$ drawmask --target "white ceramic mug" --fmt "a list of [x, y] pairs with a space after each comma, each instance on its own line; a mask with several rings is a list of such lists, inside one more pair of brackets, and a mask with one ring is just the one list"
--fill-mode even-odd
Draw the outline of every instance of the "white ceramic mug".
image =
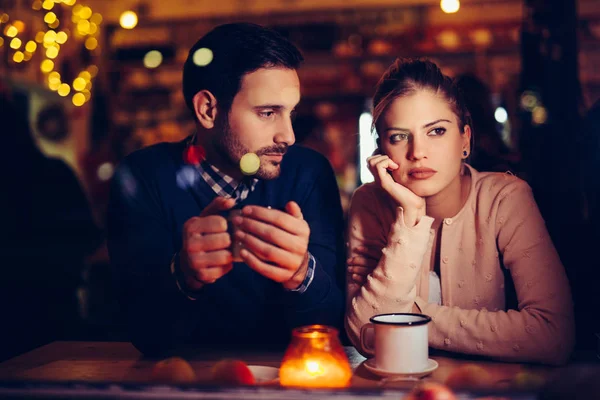
[[[360, 334], [361, 345], [365, 352], [374, 356], [376, 367], [387, 372], [402, 373], [414, 373], [426, 370], [428, 363], [428, 329], [427, 324], [432, 320], [429, 316], [422, 314], [406, 313], [377, 314], [370, 319], [370, 323], [363, 325]], [[368, 332], [374, 329], [374, 346], [372, 347], [368, 339], [373, 337]]]

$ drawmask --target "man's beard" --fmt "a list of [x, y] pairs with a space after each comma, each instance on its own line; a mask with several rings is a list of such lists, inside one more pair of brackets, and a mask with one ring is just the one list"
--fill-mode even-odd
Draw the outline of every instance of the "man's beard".
[[[232, 131], [227, 119], [226, 120], [220, 134], [215, 140], [214, 144], [216, 149], [220, 154], [223, 160], [227, 161], [232, 167], [239, 169], [239, 162], [243, 155], [251, 151], [239, 141], [238, 136]], [[255, 176], [260, 179], [268, 180], [277, 178], [280, 173], [280, 162], [265, 160], [262, 156], [266, 154], [285, 154], [288, 148], [288, 144], [282, 144], [262, 148], [254, 152], [260, 157], [260, 166]]]

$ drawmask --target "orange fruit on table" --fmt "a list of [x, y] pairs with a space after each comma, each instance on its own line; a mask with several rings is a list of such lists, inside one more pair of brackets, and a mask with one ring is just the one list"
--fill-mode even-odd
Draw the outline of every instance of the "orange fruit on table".
[[229, 359], [225, 359], [216, 363], [211, 370], [211, 377], [213, 381], [220, 384], [239, 385], [255, 385], [255, 380], [254, 376], [244, 361]]
[[152, 369], [151, 376], [152, 381], [159, 382], [180, 384], [196, 382], [197, 378], [195, 371], [189, 363], [180, 357], [171, 357], [157, 362]]
[[453, 392], [446, 386], [442, 384], [434, 382], [424, 382], [426, 383], [419, 384], [410, 392], [406, 398], [406, 400], [457, 400], [457, 399]]

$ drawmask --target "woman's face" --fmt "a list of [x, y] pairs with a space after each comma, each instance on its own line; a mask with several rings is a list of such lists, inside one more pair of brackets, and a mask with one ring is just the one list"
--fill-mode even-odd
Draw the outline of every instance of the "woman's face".
[[395, 99], [383, 114], [378, 129], [381, 151], [399, 165], [398, 169], [392, 172], [393, 179], [423, 198], [433, 196], [446, 188], [456, 179], [460, 179], [461, 164], [463, 159], [463, 151], [469, 151], [470, 127], [465, 126], [464, 133], [460, 131], [458, 118], [444, 97], [428, 89], [419, 89], [413, 94]]

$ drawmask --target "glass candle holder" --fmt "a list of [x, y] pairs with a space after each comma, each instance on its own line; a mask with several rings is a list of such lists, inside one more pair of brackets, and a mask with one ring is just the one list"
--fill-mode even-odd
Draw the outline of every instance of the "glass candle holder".
[[322, 325], [311, 325], [297, 328], [292, 331], [292, 339], [285, 353], [280, 369], [280, 385], [291, 387], [330, 388], [343, 388], [349, 385], [352, 375], [352, 371], [349, 364], [348, 359], [340, 342], [337, 329]]

